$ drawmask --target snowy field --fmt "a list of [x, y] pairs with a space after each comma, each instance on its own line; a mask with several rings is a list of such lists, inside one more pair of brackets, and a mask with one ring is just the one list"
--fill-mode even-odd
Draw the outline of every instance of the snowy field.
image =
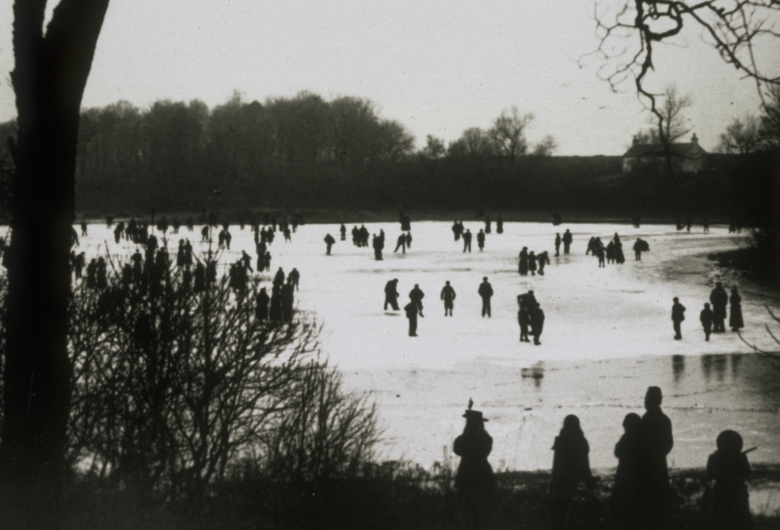
[[[621, 421], [628, 412], [642, 413], [644, 391], [652, 384], [664, 390], [663, 408], [674, 424], [675, 445], [668, 459], [672, 467], [702, 467], [715, 447], [715, 436], [726, 427], [742, 432], [746, 447], [759, 446], [750, 456], [752, 462], [780, 463], [780, 378], [733, 333], [716, 334], [706, 343], [697, 317], [717, 279], [728, 289], [737, 284], [743, 299], [744, 337], [769, 348], [772, 344], [763, 326], [772, 322], [763, 304], [780, 309], [780, 298], [734, 277], [720, 278], [706, 254], [746, 245], [746, 236], [730, 236], [724, 226], [716, 226], [706, 235], [696, 226], [690, 234], [665, 226], [583, 224], [554, 226], [540, 223], [506, 223], [504, 234], [488, 234], [485, 251], [480, 253], [474, 236], [471, 253], [463, 253], [447, 222], [412, 222], [413, 243], [406, 255], [392, 253], [401, 226], [397, 223], [367, 224], [370, 233], [386, 232], [385, 260], [375, 262], [372, 249], [353, 247], [350, 234], [326, 257], [323, 239], [327, 232], [339, 241], [338, 224], [301, 226], [286, 245], [280, 232], [269, 249], [272, 255], [271, 274], [281, 266], [288, 273], [294, 266], [301, 272], [297, 309], [313, 313], [324, 325], [323, 350], [342, 371], [348, 389], [373, 392], [385, 430], [379, 456], [412, 459], [427, 468], [435, 461], [452, 458], [451, 443], [463, 428], [462, 414], [470, 397], [490, 421], [486, 427], [495, 440], [491, 461], [496, 469], [550, 469], [553, 441], [566, 414], [577, 414], [591, 446], [591, 466], [604, 469], [616, 466], [612, 451], [622, 432]], [[401, 308], [416, 282], [425, 293], [425, 318], [418, 319], [418, 338], [408, 338], [404, 312], [383, 311], [384, 285], [398, 277]], [[546, 315], [542, 346], [519, 342], [516, 296], [532, 288]], [[588, 239], [596, 234], [606, 244], [615, 232], [621, 235], [627, 262], [598, 269], [596, 257], [584, 255]], [[134, 246], [124, 240], [117, 246], [105, 225], [92, 224], [80, 247], [90, 257], [108, 250], [115, 255], [133, 252]], [[523, 245], [538, 253], [547, 249], [552, 259], [543, 276], [519, 277], [516, 258]], [[232, 248], [220, 260], [222, 268], [236, 260], [243, 250], [255, 258], [251, 231], [232, 226]], [[682, 341], [674, 341], [670, 311], [675, 295], [687, 309]], [[492, 318], [481, 318], [478, 285], [486, 275], [493, 286]], [[567, 228], [575, 235], [570, 256], [554, 257], [554, 234]], [[448, 279], [457, 292], [453, 318], [444, 318], [439, 293]], [[189, 238], [197, 252], [204, 249], [197, 230], [168, 236], [173, 259], [179, 236]], [[649, 241], [651, 250], [637, 263], [630, 248], [637, 236]], [[484, 225], [466, 222], [474, 235]]]

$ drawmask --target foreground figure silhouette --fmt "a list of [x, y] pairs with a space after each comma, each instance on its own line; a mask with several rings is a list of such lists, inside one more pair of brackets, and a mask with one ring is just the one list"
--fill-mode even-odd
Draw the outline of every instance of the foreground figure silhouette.
[[671, 420], [661, 411], [662, 393], [659, 387], [652, 386], [648, 388], [645, 398], [646, 413], [642, 417], [642, 429], [643, 443], [642, 458], [641, 515], [646, 528], [661, 529], [665, 517], [670, 507], [671, 494], [667, 462], [666, 458], [673, 446], [673, 440]]
[[462, 416], [467, 419], [463, 433], [455, 439], [453, 447], [455, 454], [461, 457], [455, 480], [455, 487], [458, 493], [458, 500], [463, 509], [470, 528], [475, 529], [483, 527], [487, 521], [488, 505], [491, 493], [495, 487], [495, 478], [488, 457], [492, 451], [493, 439], [485, 429], [484, 424], [487, 420], [480, 411], [470, 409], [473, 403], [470, 399], [468, 408]]
[[745, 530], [754, 528], [750, 511], [748, 490], [745, 482], [749, 475], [750, 468], [746, 454], [742, 452], [743, 442], [741, 435], [733, 430], [726, 430], [719, 434], [716, 441], [717, 451], [710, 455], [707, 464], [707, 474], [709, 479], [715, 480], [714, 491], [714, 512], [715, 528], [723, 530]]
[[624, 434], [615, 446], [614, 455], [618, 460], [618, 464], [610, 504], [610, 517], [616, 529], [627, 530], [633, 528], [636, 516], [640, 508], [640, 490], [642, 483], [642, 454], [643, 444], [641, 416], [634, 413], [628, 413], [623, 420]]
[[595, 485], [589, 464], [589, 445], [581, 429], [579, 418], [575, 415], [569, 415], [564, 418], [563, 426], [552, 447], [554, 453], [552, 471], [552, 480], [550, 488], [553, 527], [563, 529], [566, 521], [566, 517], [573, 499], [577, 493], [579, 483], [584, 482], [590, 490]]

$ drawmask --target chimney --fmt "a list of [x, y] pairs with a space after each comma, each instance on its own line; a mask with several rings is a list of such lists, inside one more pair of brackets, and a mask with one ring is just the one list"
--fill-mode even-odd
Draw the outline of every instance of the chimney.
[[694, 145], [698, 145], [698, 139], [695, 133], [692, 136], [691, 141]]

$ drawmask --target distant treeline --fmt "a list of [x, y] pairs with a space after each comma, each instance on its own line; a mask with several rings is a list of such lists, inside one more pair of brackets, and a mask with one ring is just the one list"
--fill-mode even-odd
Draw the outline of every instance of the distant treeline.
[[[414, 138], [401, 123], [379, 117], [372, 102], [350, 96], [327, 101], [306, 91], [294, 97], [245, 102], [237, 95], [226, 103], [211, 109], [200, 101], [184, 102], [158, 101], [145, 110], [124, 102], [81, 112], [77, 174], [77, 210], [95, 215], [139, 215], [154, 210], [167, 213], [312, 208], [397, 210], [401, 206], [445, 211], [462, 209], [591, 211], [606, 214], [630, 213], [709, 216], [749, 215], [772, 208], [776, 201], [777, 161], [765, 154], [740, 159], [733, 155], [713, 156], [708, 169], [678, 185], [649, 167], [623, 176], [620, 156], [554, 157], [555, 142], [550, 135], [534, 149], [529, 149], [523, 131], [533, 116], [503, 113], [488, 132], [472, 127], [445, 150], [441, 141], [429, 136], [427, 148], [414, 152]], [[14, 121], [0, 125], [4, 137], [16, 134]]]

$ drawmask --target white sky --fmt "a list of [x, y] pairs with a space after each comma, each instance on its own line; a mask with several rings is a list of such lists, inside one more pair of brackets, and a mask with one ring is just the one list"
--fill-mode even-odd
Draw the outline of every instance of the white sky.
[[[595, 67], [577, 68], [577, 58], [597, 47], [592, 0], [543, 0], [462, 2], [453, 0], [315, 0], [258, 1], [254, 0], [111, 0], [83, 101], [85, 107], [103, 106], [122, 99], [144, 108], [159, 99], [183, 100], [200, 99], [212, 107], [228, 100], [236, 88], [249, 100], [292, 95], [306, 89], [329, 99], [343, 95], [365, 97], [377, 104], [382, 117], [400, 121], [415, 134], [419, 148], [430, 133], [448, 142], [457, 139], [464, 129], [476, 126], [487, 129], [502, 110], [516, 104], [521, 113], [532, 112], [537, 116], [527, 134], [532, 143], [548, 133], [557, 137], [560, 155], [622, 155], [635, 131], [647, 125], [646, 113], [628, 83], [618, 95], [596, 77]], [[674, 80], [681, 92], [693, 95], [694, 105], [687, 113], [704, 149], [714, 150], [721, 132], [734, 116], [759, 110], [755, 85], [722, 62], [715, 52], [702, 44], [697, 31], [678, 41], [685, 47], [667, 47], [656, 58], [658, 88]], [[7, 73], [14, 69], [11, 39], [12, 0], [0, 0], [0, 87], [0, 121], [15, 117], [15, 102]], [[772, 75], [780, 74], [780, 49], [763, 50]]]

